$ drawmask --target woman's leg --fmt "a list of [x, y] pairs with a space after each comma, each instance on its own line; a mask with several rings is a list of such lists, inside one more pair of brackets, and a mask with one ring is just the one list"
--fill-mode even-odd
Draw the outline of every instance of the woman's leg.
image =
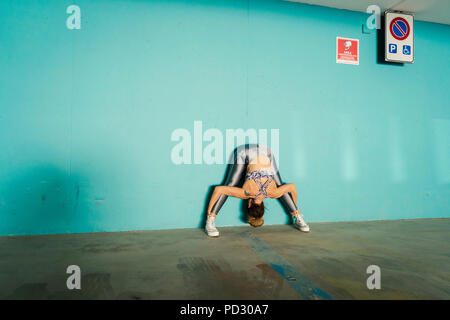
[[[225, 185], [229, 186], [233, 186], [235, 187], [239, 185], [240, 181], [244, 178], [248, 155], [248, 147], [244, 145], [236, 148], [230, 158], [229, 164], [233, 164], [227, 178]], [[228, 197], [227, 195], [222, 195], [212, 208], [211, 213], [214, 217], [218, 213]]]
[[[285, 194], [280, 198], [279, 199], [283, 205], [286, 210], [292, 215], [298, 211], [298, 209], [292, 198], [292, 196], [288, 193], [286, 194]], [[283, 184], [277, 167], [276, 162], [271, 150], [267, 147], [268, 156], [271, 161], [273, 170], [275, 172], [274, 176], [274, 180], [277, 187], [281, 186]]]
[[[297, 213], [298, 209], [292, 198], [292, 196], [288, 193], [286, 194], [285, 194], [280, 198], [279, 199], [282, 203], [287, 211], [291, 214]], [[282, 181], [278, 171], [276, 171], [276, 173], [274, 176], [274, 180], [277, 186], [278, 187], [282, 185]]]
[[[289, 193], [283, 195], [280, 199], [284, 206], [287, 211], [293, 216], [294, 222], [294, 226], [301, 231], [306, 232], [310, 232], [310, 229], [307, 223], [305, 222], [292, 197]], [[274, 176], [274, 180], [277, 186], [278, 187], [282, 185], [282, 181], [278, 170], [276, 164], [276, 163], [274, 158], [269, 148], [270, 153], [270, 157], [274, 172], [275, 172]]]
[[[245, 169], [246, 165], [241, 163], [236, 162], [232, 165], [226, 184], [228, 186], [238, 186], [238, 185], [242, 178], [245, 171]], [[217, 215], [221, 208], [227, 199], [229, 197], [225, 195], [222, 195], [217, 201], [214, 205], [211, 211], [211, 212], [214, 216]]]

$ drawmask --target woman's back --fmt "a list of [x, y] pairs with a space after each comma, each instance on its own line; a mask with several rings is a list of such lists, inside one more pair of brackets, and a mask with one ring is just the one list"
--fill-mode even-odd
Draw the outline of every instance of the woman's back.
[[256, 157], [248, 164], [247, 171], [258, 171], [263, 169], [266, 170], [270, 168], [271, 168], [272, 164], [270, 160], [267, 156], [263, 155], [260, 155]]

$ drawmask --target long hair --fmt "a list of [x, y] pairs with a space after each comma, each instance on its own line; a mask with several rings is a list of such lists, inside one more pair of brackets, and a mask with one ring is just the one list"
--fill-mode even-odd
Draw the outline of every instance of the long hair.
[[259, 227], [263, 225], [264, 223], [264, 219], [262, 218], [264, 214], [265, 207], [264, 206], [264, 202], [259, 203], [261, 204], [256, 204], [255, 202], [250, 200], [248, 201], [251, 201], [247, 207], [248, 223], [254, 227]]

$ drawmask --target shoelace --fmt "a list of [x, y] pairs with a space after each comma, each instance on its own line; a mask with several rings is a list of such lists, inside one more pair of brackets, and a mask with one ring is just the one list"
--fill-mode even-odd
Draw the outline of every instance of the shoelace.
[[[296, 219], [296, 223], [298, 222], [300, 224], [306, 224], [305, 220], [304, 222], [304, 217], [302, 213], [298, 213], [295, 215]], [[296, 217], [298, 216], [299, 218]]]
[[215, 228], [214, 219], [212, 218], [208, 219], [207, 222], [206, 227], [211, 229]]
[[298, 215], [302, 218], [304, 218], [304, 214], [299, 211], [301, 210], [297, 210], [297, 213], [293, 216], [297, 216]]

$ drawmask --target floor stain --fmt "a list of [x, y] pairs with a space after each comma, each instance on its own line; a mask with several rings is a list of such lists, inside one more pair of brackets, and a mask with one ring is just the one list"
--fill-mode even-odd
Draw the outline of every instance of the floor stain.
[[[269, 265], [257, 265], [254, 270], [233, 270], [230, 264], [223, 259], [205, 259], [201, 257], [187, 257], [185, 258], [180, 258], [177, 267], [179, 271], [183, 273], [183, 280], [193, 299], [204, 298], [204, 291], [213, 293], [215, 299], [244, 299], [250, 296], [255, 299], [266, 299], [279, 297], [281, 288], [283, 285], [283, 280]], [[245, 283], [245, 290], [242, 288]]]
[[50, 293], [47, 288], [47, 283], [27, 283], [20, 286], [13, 291], [10, 295], [5, 298], [9, 300], [23, 299], [24, 296], [31, 300], [45, 300], [50, 298]]
[[111, 285], [111, 278], [110, 274], [102, 273], [93, 273], [91, 274], [82, 275], [81, 284], [81, 289], [63, 290], [59, 290], [52, 292], [47, 288], [47, 283], [27, 283], [15, 289], [6, 299], [14, 300], [17, 299], [22, 299], [25, 297], [30, 300], [54, 300], [52, 299], [60, 300], [64, 300], [68, 299], [73, 300], [81, 299], [96, 300], [107, 300], [117, 298]]

